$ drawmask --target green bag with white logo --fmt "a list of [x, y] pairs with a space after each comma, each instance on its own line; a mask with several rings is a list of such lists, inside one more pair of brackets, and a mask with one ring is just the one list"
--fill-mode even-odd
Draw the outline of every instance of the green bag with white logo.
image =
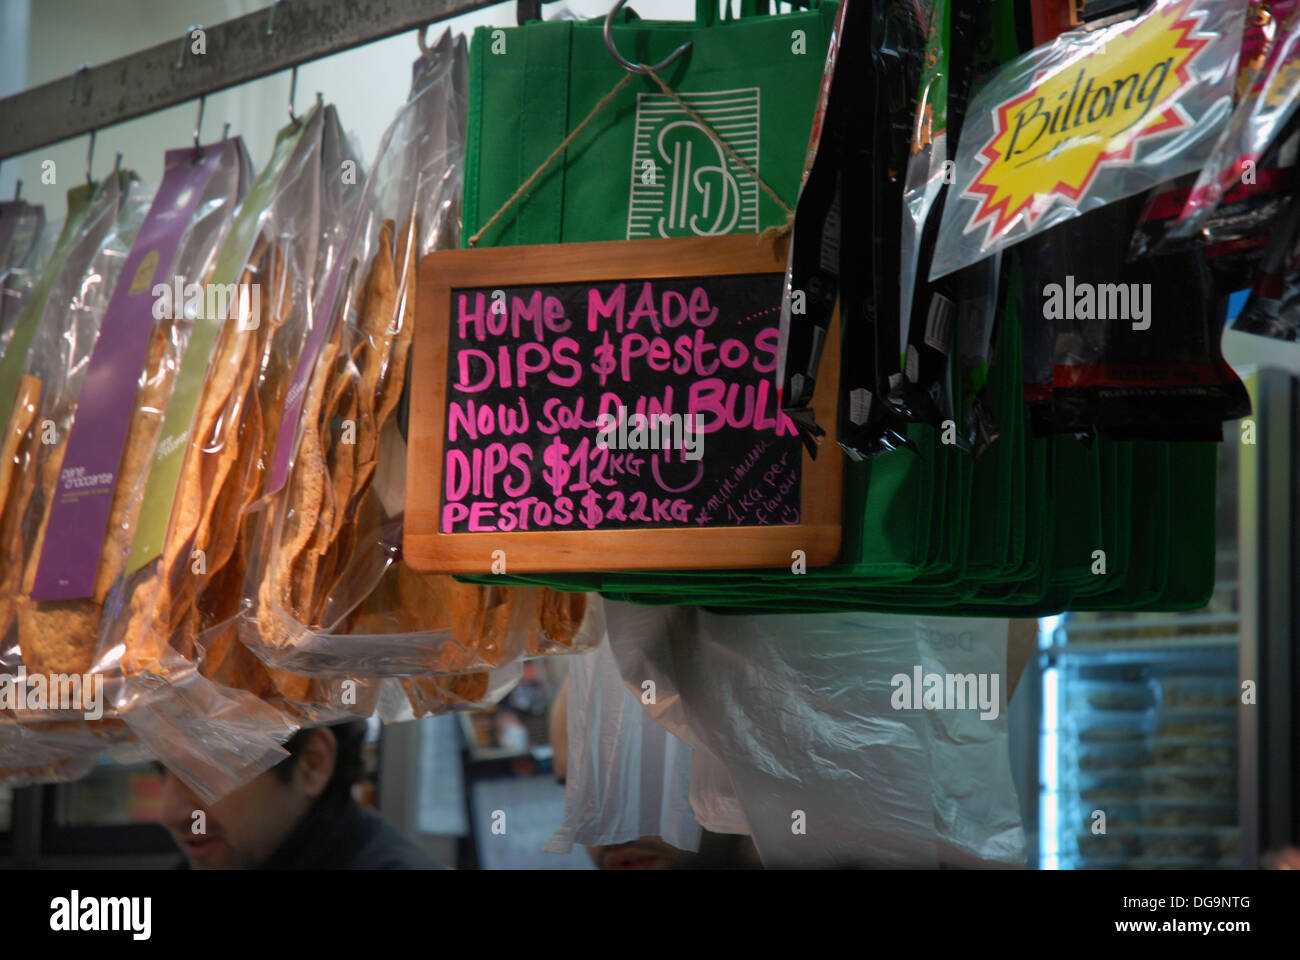
[[[635, 75], [529, 189], [479, 240], [480, 247], [752, 232], [784, 224], [787, 213], [648, 77]], [[738, 19], [719, 20], [716, 0], [697, 0], [696, 23], [643, 21], [621, 10], [611, 31], [618, 52], [631, 62], [656, 65], [686, 42], [690, 50], [657, 73], [700, 114], [792, 210], [797, 199], [803, 161], [837, 4], [813, 1], [812, 9], [774, 16], [757, 15], [762, 4], [747, 0]], [[604, 45], [603, 20], [534, 22], [515, 28], [476, 27], [470, 53], [470, 88], [462, 239], [466, 244], [626, 74]]]

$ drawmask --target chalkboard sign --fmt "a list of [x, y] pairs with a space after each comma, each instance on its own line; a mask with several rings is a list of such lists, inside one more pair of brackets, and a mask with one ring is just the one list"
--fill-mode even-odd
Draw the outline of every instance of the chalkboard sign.
[[438, 572], [547, 571], [711, 568], [789, 565], [794, 550], [803, 550], [809, 566], [830, 563], [839, 550], [841, 460], [836, 445], [825, 444], [814, 462], [779, 407], [774, 385], [784, 258], [777, 244], [748, 235], [431, 253], [421, 264], [413, 366], [404, 557], [415, 569]]

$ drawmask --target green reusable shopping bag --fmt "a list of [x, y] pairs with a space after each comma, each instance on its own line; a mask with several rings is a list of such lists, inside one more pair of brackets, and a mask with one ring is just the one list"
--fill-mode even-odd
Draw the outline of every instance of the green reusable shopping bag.
[[[650, 78], [635, 76], [480, 239], [478, 246], [617, 240], [640, 237], [754, 232], [786, 223], [787, 212], [729, 157], [718, 158], [718, 146]], [[655, 64], [689, 41], [689, 52], [659, 74], [696, 110], [792, 210], [795, 203], [836, 5], [816, 2], [807, 10], [767, 17], [768, 3], [744, 0], [739, 18], [720, 18], [717, 1], [697, 0], [696, 22], [641, 21], [627, 10], [611, 30], [617, 49], [630, 61]], [[462, 238], [466, 244], [626, 74], [604, 46], [603, 20], [538, 22], [511, 29], [478, 28], [471, 44], [469, 117]], [[544, 584], [558, 589], [597, 590], [609, 574], [463, 577], [493, 583]], [[632, 583], [673, 587], [692, 576], [688, 571], [623, 575]], [[753, 570], [730, 575], [736, 582], [754, 582]]]
[[1169, 611], [1199, 609], [1208, 603], [1214, 591], [1217, 541], [1217, 490], [1219, 443], [1180, 443], [1170, 445], [1170, 539], [1169, 576], [1159, 599], [1153, 604], [1152, 609]]
[[1057, 533], [1052, 564], [1054, 569], [1052, 582], [1064, 586], [1087, 586], [1092, 578], [1093, 551], [1103, 548], [1100, 490], [1101, 484], [1100, 455], [1096, 442], [1090, 446], [1072, 437], [1053, 437], [1053, 512]]
[[968, 571], [970, 576], [984, 581], [1008, 573], [1012, 528], [1011, 511], [1015, 507], [1007, 493], [1012, 490], [1016, 455], [1020, 448], [1019, 429], [1015, 415], [1014, 400], [1008, 393], [1018, 387], [1010, 375], [1010, 368], [1020, 369], [1019, 337], [1003, 342], [989, 372], [988, 389], [991, 411], [999, 430], [998, 439], [973, 462], [973, 469], [970, 517]]
[[[629, 75], [604, 46], [603, 20], [534, 22], [513, 29], [477, 27], [471, 44], [469, 110], [462, 238], [465, 245], [623, 78], [632, 79], [510, 209], [480, 238], [479, 247], [751, 232], [786, 223], [787, 213], [649, 77]], [[836, 4], [818, 2], [812, 9], [774, 16], [759, 16], [759, 3], [748, 0], [739, 19], [719, 21], [716, 3], [700, 2], [695, 23], [640, 21], [629, 11], [610, 31], [618, 51], [631, 62], [657, 64], [689, 41], [689, 51], [659, 74], [758, 174], [791, 210], [795, 205]]]
[[1074, 588], [1073, 597], [1076, 602], [1085, 597], [1102, 596], [1114, 589], [1115, 584], [1123, 581], [1127, 571], [1129, 545], [1127, 541], [1128, 520], [1126, 484], [1132, 484], [1131, 471], [1121, 470], [1121, 461], [1127, 452], [1131, 465], [1131, 445], [1099, 438], [1096, 442], [1101, 461], [1101, 486], [1099, 491], [1102, 519], [1102, 540], [1100, 544], [1104, 563], [1094, 562], [1090, 581]]

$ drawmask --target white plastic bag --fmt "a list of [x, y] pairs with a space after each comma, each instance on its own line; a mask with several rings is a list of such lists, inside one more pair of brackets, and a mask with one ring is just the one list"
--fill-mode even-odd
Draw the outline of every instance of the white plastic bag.
[[[726, 769], [739, 807], [765, 866], [1005, 866], [1023, 863], [1024, 841], [1009, 763], [1005, 714], [1006, 620], [924, 618], [858, 613], [787, 616], [722, 616], [691, 608], [646, 607], [606, 601], [612, 650], [627, 686], [639, 689], [646, 679], [655, 682], [657, 719], [679, 736], [708, 750]], [[911, 677], [918, 666], [924, 674], [983, 674], [998, 681], [996, 718], [980, 719], [980, 710], [894, 710], [897, 676]], [[698, 816], [725, 815], [734, 797], [717, 779], [709, 791], [693, 782], [692, 799]]]
[[568, 759], [564, 822], [544, 848], [545, 852], [567, 854], [575, 843], [587, 846], [606, 846], [634, 841], [645, 836], [656, 836], [680, 850], [698, 851], [702, 829], [692, 813], [688, 797], [692, 767], [692, 750], [643, 711], [640, 697], [623, 684], [606, 635], [594, 651], [571, 657], [568, 670], [567, 719]]

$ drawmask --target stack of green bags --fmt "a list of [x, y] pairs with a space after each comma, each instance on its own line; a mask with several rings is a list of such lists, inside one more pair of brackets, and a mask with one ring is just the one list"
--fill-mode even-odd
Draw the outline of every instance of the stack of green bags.
[[988, 401], [1000, 435], [978, 458], [940, 440], [940, 433], [927, 425], [912, 425], [909, 436], [917, 450], [900, 449], [865, 463], [846, 461], [842, 553], [836, 565], [795, 572], [799, 565], [773, 570], [639, 572], [465, 577], [473, 581], [598, 591], [610, 599], [651, 604], [693, 604], [725, 611], [783, 613], [854, 610], [897, 612], [920, 610], [954, 616], [1038, 617], [1073, 610], [1175, 611], [1202, 608], [1214, 590], [1218, 444], [1127, 442], [1031, 437], [1021, 378], [1021, 338], [1015, 302], [1008, 300], [1002, 312], [1000, 346], [988, 372]]

